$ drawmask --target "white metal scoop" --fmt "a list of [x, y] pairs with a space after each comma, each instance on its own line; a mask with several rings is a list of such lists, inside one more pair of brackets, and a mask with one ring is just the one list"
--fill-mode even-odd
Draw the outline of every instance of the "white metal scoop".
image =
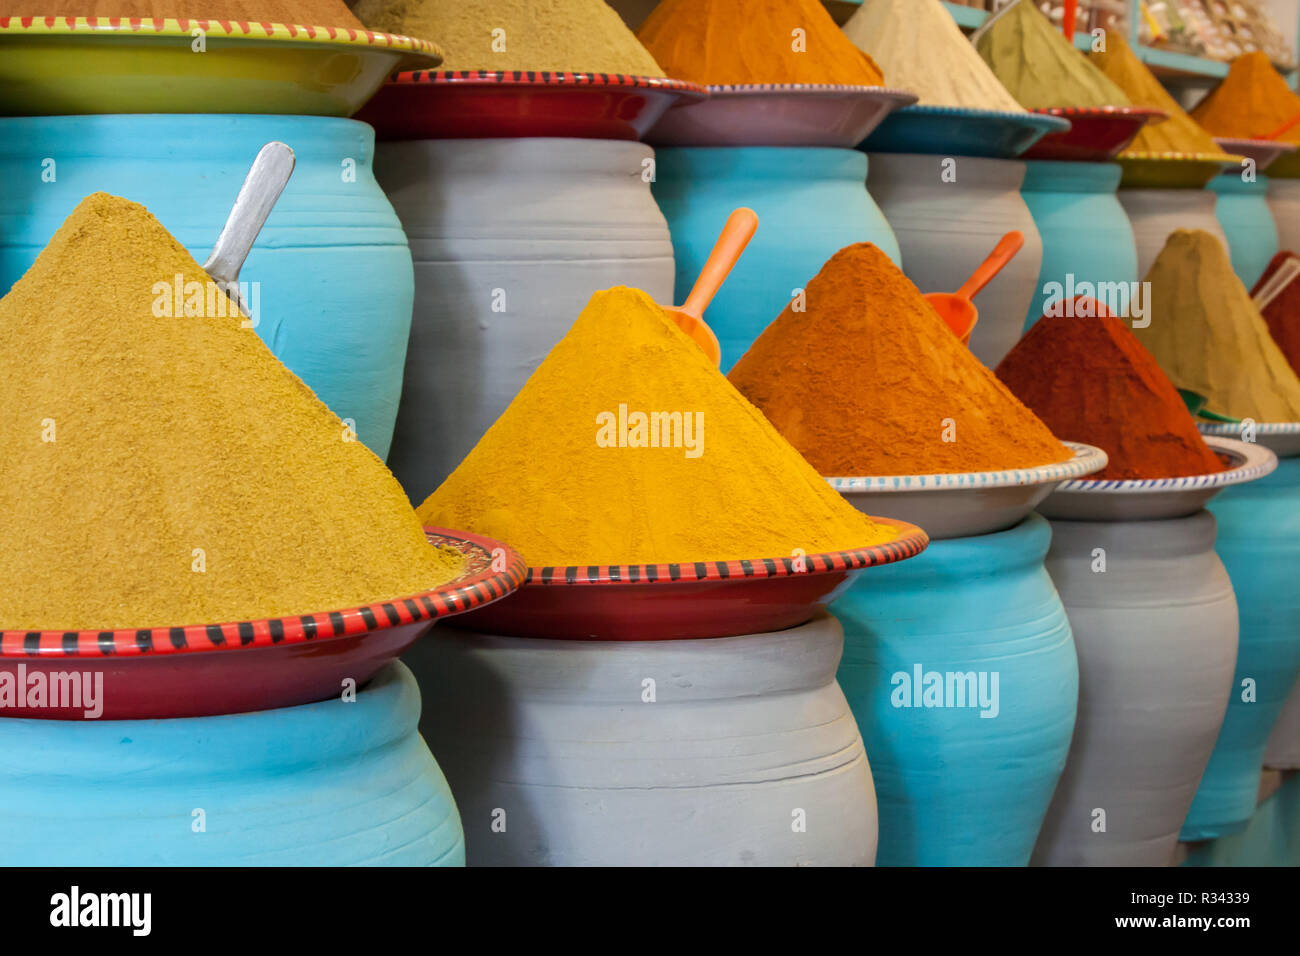
[[292, 173], [295, 163], [295, 154], [289, 146], [281, 142], [273, 141], [263, 146], [256, 157], [242, 185], [226, 222], [209, 256], [202, 267], [214, 282], [237, 304], [244, 315], [249, 314], [238, 288], [239, 273], [259, 233]]

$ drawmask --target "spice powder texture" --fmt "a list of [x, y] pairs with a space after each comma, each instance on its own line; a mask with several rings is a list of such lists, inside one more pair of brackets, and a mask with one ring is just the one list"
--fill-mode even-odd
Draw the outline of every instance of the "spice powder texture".
[[459, 553], [430, 548], [400, 486], [383, 464], [278, 360], [238, 315], [177, 316], [161, 289], [177, 281], [206, 286], [208, 276], [144, 206], [98, 192], [82, 201], [0, 305], [0, 355], [9, 368], [0, 398], [0, 531], [6, 546], [0, 549], [0, 627], [7, 629], [105, 629], [196, 625], [328, 611], [420, 593], [456, 577], [464, 565]]

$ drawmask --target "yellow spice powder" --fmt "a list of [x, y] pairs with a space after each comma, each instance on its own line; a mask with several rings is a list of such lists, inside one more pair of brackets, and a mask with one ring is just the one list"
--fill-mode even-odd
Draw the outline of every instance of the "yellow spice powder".
[[238, 315], [187, 317], [164, 287], [208, 280], [200, 266], [143, 206], [98, 192], [81, 201], [27, 273], [0, 302], [0, 359], [9, 367], [0, 396], [0, 538], [0, 627], [7, 629], [104, 629], [193, 625], [326, 611], [417, 593], [455, 578], [464, 566], [460, 554], [430, 548], [401, 488], [383, 464], [278, 360]]
[[[620, 287], [597, 293], [513, 401], [456, 470], [417, 510], [426, 523], [451, 525], [497, 537], [517, 547], [531, 566], [664, 563], [790, 556], [798, 548], [809, 554], [868, 546], [897, 538], [897, 530], [862, 515], [835, 492], [643, 291]], [[637, 417], [676, 414], [683, 426], [659, 430], [658, 447], [637, 445], [652, 439]]]

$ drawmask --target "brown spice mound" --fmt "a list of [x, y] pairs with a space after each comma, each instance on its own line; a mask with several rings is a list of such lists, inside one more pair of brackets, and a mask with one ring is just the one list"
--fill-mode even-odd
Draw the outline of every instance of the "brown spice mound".
[[992, 471], [1033, 467], [1065, 461], [1072, 454], [953, 334], [911, 281], [874, 244], [858, 243], [838, 251], [806, 286], [805, 311], [795, 312], [796, 299], [772, 322], [730, 372], [729, 379], [824, 476], [842, 477]]
[[1181, 477], [1222, 472], [1225, 467], [1199, 433], [1186, 405], [1156, 361], [1119, 318], [1109, 315], [1086, 317], [1058, 315], [1041, 317], [997, 367], [997, 374], [1054, 432], [1100, 448], [1108, 454], [1107, 468], [1089, 478], [1130, 480]]

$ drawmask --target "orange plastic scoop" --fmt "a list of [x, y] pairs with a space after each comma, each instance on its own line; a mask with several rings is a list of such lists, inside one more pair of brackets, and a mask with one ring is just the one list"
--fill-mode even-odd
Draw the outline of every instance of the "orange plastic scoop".
[[1280, 126], [1265, 136], [1264, 139], [1271, 140], [1276, 140], [1300, 122], [1300, 111], [1287, 120]]
[[685, 303], [680, 307], [664, 306], [665, 311], [696, 343], [715, 365], [720, 365], [721, 357], [720, 345], [715, 335], [703, 319], [703, 314], [752, 237], [758, 225], [757, 214], [751, 209], [742, 206], [730, 214]]
[[953, 332], [967, 345], [978, 318], [978, 312], [972, 300], [1015, 255], [1024, 245], [1024, 235], [1019, 231], [1011, 231], [1002, 237], [990, 254], [956, 293], [928, 293], [924, 296]]

